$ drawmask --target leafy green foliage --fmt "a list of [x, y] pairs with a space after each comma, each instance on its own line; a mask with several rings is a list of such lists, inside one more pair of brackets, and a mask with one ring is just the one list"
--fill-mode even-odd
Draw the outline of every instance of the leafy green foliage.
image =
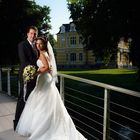
[[18, 62], [17, 44], [26, 37], [26, 30], [28, 26], [33, 25], [37, 26], [40, 32], [38, 33], [41, 34], [47, 34], [49, 29], [52, 27], [49, 25], [50, 19], [49, 12], [50, 14], [50, 9], [48, 6], [44, 6], [42, 7], [38, 5], [33, 1], [25, 0], [1, 0], [0, 3], [0, 24], [1, 22], [0, 31], [1, 36], [0, 41], [0, 47], [5, 51], [0, 51], [0, 65], [5, 64], [17, 64]]
[[[84, 39], [84, 44], [86, 44], [86, 48], [91, 49], [93, 50], [94, 54], [98, 58], [100, 58], [106, 62], [106, 58], [110, 58], [110, 60], [115, 60], [115, 55], [117, 51], [117, 45], [120, 38], [123, 37], [127, 40], [127, 39], [131, 38], [132, 40], [132, 46], [131, 57], [135, 64], [139, 67], [140, 65], [140, 52], [139, 41], [140, 27], [139, 29], [140, 21], [140, 14], [139, 16], [140, 10], [138, 2], [139, 1], [123, 0], [81, 0], [83, 1], [77, 0], [68, 0], [68, 7], [71, 13], [71, 17], [76, 25], [78, 32], [82, 34]], [[113, 55], [111, 56], [107, 56], [111, 54]]]

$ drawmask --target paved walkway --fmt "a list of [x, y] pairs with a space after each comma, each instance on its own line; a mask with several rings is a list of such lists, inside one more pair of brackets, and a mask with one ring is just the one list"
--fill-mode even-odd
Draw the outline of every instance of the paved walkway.
[[13, 97], [11, 97], [5, 94], [1, 93], [0, 94], [0, 140], [26, 140], [25, 138], [20, 136], [14, 132], [13, 127], [13, 121], [15, 112], [16, 104], [16, 99]]

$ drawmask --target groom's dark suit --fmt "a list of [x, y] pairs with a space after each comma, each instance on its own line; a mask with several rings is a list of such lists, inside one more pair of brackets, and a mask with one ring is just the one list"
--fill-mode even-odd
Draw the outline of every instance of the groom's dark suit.
[[[30, 64], [31, 65], [35, 65], [37, 68], [36, 63], [38, 57], [37, 56], [37, 50], [35, 51], [31, 45], [28, 40], [25, 40], [18, 44], [18, 50], [20, 65], [19, 69], [19, 73], [20, 89], [20, 94], [18, 98], [16, 110], [14, 124], [14, 129], [15, 129], [21, 114], [25, 105], [25, 103], [23, 99], [23, 93], [24, 95], [23, 89], [24, 85], [23, 80], [23, 75], [22, 77], [24, 67]], [[35, 86], [36, 82], [36, 78], [34, 78], [34, 79], [29, 82], [28, 82], [27, 87], [26, 98], [25, 97], [26, 101], [28, 97], [31, 92]]]

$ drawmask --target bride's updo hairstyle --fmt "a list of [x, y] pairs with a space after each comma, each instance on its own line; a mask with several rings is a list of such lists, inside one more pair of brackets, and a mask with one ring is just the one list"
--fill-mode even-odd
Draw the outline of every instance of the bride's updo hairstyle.
[[41, 40], [44, 45], [43, 47], [45, 47], [43, 49], [48, 52], [47, 43], [48, 45], [48, 39], [44, 37], [38, 37], [37, 36], [36, 41], [39, 40]]

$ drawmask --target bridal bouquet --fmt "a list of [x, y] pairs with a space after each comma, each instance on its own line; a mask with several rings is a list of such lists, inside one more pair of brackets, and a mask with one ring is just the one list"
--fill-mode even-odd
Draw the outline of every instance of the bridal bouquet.
[[23, 76], [24, 82], [28, 82], [32, 79], [34, 79], [34, 76], [36, 72], [36, 67], [33, 65], [28, 65], [24, 68], [23, 72]]

